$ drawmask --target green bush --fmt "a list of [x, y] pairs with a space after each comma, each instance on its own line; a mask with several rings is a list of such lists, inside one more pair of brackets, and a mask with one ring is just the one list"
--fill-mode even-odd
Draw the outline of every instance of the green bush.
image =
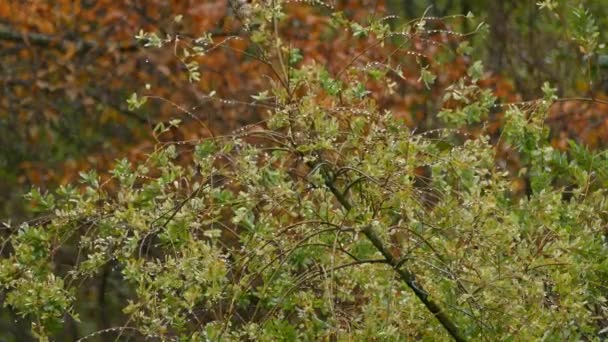
[[[192, 142], [163, 143], [139, 165], [119, 160], [110, 179], [100, 179], [96, 172], [83, 173], [81, 185], [60, 187], [54, 194], [29, 193], [33, 205], [50, 216], [16, 227], [3, 241], [0, 277], [5, 306], [30, 319], [35, 336], [46, 341], [67, 318], [79, 321], [74, 305], [83, 300], [81, 285], [111, 266], [127, 289], [120, 306], [126, 318], [124, 325], [101, 330], [87, 337], [119, 332], [118, 338], [135, 334], [163, 340], [444, 340], [448, 339], [527, 340], [600, 340], [608, 319], [605, 294], [608, 285], [607, 218], [608, 153], [591, 152], [576, 144], [566, 153], [550, 146], [544, 119], [554, 98], [552, 87], [544, 87], [545, 97], [523, 107], [510, 105], [500, 139], [521, 155], [522, 167], [514, 174], [495, 162], [496, 146], [486, 134], [463, 134], [463, 125], [480, 123], [494, 106], [492, 95], [475, 84], [480, 65], [451, 89], [462, 105], [441, 112], [441, 119], [455, 127], [417, 133], [377, 105], [368, 86], [397, 75], [377, 74], [391, 68], [387, 62], [361, 66], [354, 60], [337, 74], [309, 61], [279, 38], [277, 27], [285, 17], [283, 5], [272, 7], [235, 3], [253, 44], [247, 52], [273, 70], [273, 88], [254, 96], [255, 104], [269, 107], [266, 121], [231, 134]], [[346, 29], [356, 37], [373, 36], [395, 48], [415, 36], [429, 34], [423, 18], [395, 33], [384, 18], [363, 23], [352, 22], [339, 13], [329, 13], [328, 29], [339, 33]], [[194, 79], [198, 76], [194, 56], [216, 46], [206, 38], [195, 40], [185, 62]], [[530, 180], [532, 191], [526, 196], [512, 191], [512, 177], [524, 175]], [[423, 59], [419, 60], [420, 82], [431, 84], [435, 80]], [[161, 47], [171, 41], [143, 31], [138, 37]], [[128, 104], [142, 106], [145, 100], [135, 94]], [[169, 129], [163, 125], [154, 130], [157, 135]]]

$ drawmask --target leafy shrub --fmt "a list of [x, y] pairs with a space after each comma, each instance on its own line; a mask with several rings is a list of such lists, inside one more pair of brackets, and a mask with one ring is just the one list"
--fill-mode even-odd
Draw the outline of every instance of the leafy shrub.
[[[454, 83], [440, 116], [450, 127], [417, 133], [375, 103], [373, 90], [390, 91], [390, 84], [403, 77], [398, 62], [414, 58], [420, 82], [429, 86], [436, 78], [428, 67], [432, 61], [407, 49], [407, 43], [418, 36], [432, 43], [437, 35], [457, 35], [436, 26], [437, 18], [421, 18], [394, 32], [387, 23], [391, 18], [371, 18], [357, 23], [319, 3], [326, 16], [327, 34], [342, 34], [345, 30], [356, 38], [375, 37], [369, 51], [387, 51], [374, 62], [361, 63], [363, 52], [337, 71], [327, 69], [281, 39], [279, 26], [291, 24], [284, 18], [291, 6], [277, 1], [273, 6], [235, 2], [232, 6], [250, 43], [245, 53], [266, 66], [271, 78], [269, 90], [254, 95], [252, 105], [268, 108], [265, 121], [230, 134], [193, 141], [160, 143], [142, 164], [118, 161], [110, 179], [102, 179], [94, 172], [82, 173], [80, 186], [62, 186], [55, 194], [29, 193], [34, 205], [51, 216], [17, 227], [4, 239], [0, 275], [7, 306], [32, 320], [32, 330], [41, 340], [47, 339], [66, 317], [79, 320], [74, 305], [79, 299], [80, 284], [111, 267], [129, 291], [121, 307], [127, 318], [123, 326], [98, 331], [86, 338], [104, 334], [135, 334], [167, 340], [410, 340], [478, 339], [557, 340], [598, 339], [605, 330], [608, 257], [606, 250], [608, 156], [574, 144], [567, 153], [551, 147], [544, 120], [555, 97], [551, 86], [544, 87], [545, 97], [522, 106], [510, 105], [499, 140], [519, 154], [523, 165], [514, 173], [495, 161], [498, 144], [481, 129], [466, 134], [465, 125], [479, 125], [495, 106], [493, 94], [477, 85], [483, 69], [474, 63], [468, 76]], [[192, 41], [183, 61], [193, 80], [199, 77], [196, 56], [223, 45], [205, 35]], [[173, 48], [174, 39], [143, 32], [138, 37], [154, 46]], [[524, 175], [532, 189], [525, 197], [511, 190], [514, 177]], [[178, 120], [155, 128], [158, 136], [180, 125]], [[137, 94], [128, 103], [135, 108], [145, 103]], [[226, 101], [211, 93], [209, 101]], [[449, 47], [439, 44], [449, 58]]]

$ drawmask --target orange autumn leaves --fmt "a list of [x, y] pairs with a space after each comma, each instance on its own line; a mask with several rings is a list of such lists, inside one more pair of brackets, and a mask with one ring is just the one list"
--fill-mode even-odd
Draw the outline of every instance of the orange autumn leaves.
[[[247, 83], [252, 67], [235, 51], [218, 50], [203, 66], [204, 78], [196, 85], [188, 84], [173, 50], [145, 50], [138, 46], [133, 37], [140, 28], [172, 35], [177, 32], [230, 31], [236, 23], [226, 19], [229, 8], [226, 1], [215, 1], [202, 4], [198, 1], [129, 1], [65, 1], [0, 2], [0, 45], [4, 52], [0, 57], [2, 68], [2, 94], [0, 102], [0, 117], [8, 124], [0, 127], [3, 131], [2, 152], [7, 171], [13, 173], [18, 183], [42, 185], [70, 181], [80, 170], [95, 167], [107, 170], [118, 156], [139, 156], [152, 148], [151, 130], [154, 124], [184, 115], [172, 103], [188, 108], [199, 107], [195, 114], [210, 120], [218, 132], [235, 128], [250, 120], [244, 112], [207, 103], [202, 106], [198, 98], [213, 89], [226, 94], [236, 92]], [[151, 93], [168, 101], [157, 101], [144, 110], [135, 112], [128, 109], [125, 100], [131, 92], [141, 89], [147, 84]], [[183, 23], [173, 22], [174, 13], [186, 13]], [[198, 126], [187, 138], [198, 136], [201, 130]]]
[[[242, 33], [242, 25], [234, 15], [228, 1], [114, 1], [58, 0], [54, 1], [6, 1], [0, 3], [0, 29], [12, 34], [11, 39], [0, 39], [3, 93], [0, 102], [0, 117], [9, 124], [0, 127], [4, 137], [2, 154], [9, 156], [4, 163], [21, 185], [49, 185], [74, 180], [79, 171], [93, 167], [103, 170], [110, 169], [116, 158], [142, 159], [157, 143], [150, 133], [155, 124], [177, 118], [184, 121], [179, 130], [174, 129], [159, 138], [166, 141], [200, 139], [210, 133], [199, 124], [199, 119], [216, 132], [225, 132], [262, 119], [265, 112], [255, 107], [208, 100], [204, 96], [215, 90], [217, 97], [247, 102], [274, 77], [265, 65], [243, 53], [250, 45], [245, 39], [230, 40], [227, 48], [218, 49], [199, 59], [201, 80], [189, 84], [180, 56], [183, 45], [204, 32], [212, 32], [216, 41]], [[432, 63], [434, 58], [456, 48], [462, 38], [445, 32], [418, 36], [409, 43], [410, 54], [391, 54], [393, 47], [389, 44], [381, 46], [374, 36], [352, 38], [331, 30], [327, 7], [297, 3], [288, 4], [289, 21], [279, 29], [289, 45], [301, 51], [302, 62], [326, 65], [330, 74], [350, 78], [344, 66], [360, 67], [379, 62], [403, 72], [400, 77], [390, 73], [388, 87], [386, 80], [364, 84], [382, 108], [390, 109], [412, 127], [432, 128], [438, 121], [431, 116], [441, 108], [443, 89], [466, 74], [471, 62], [468, 57], [456, 56], [448, 63]], [[549, 123], [554, 129], [554, 147], [564, 148], [568, 138], [577, 138], [591, 146], [602, 146], [608, 131], [603, 104], [566, 102], [554, 106]], [[142, 49], [132, 38], [140, 28], [162, 35], [183, 35], [184, 39], [172, 48]], [[507, 77], [487, 74], [480, 84], [494, 89], [501, 103], [516, 102], [522, 100]], [[359, 1], [340, 6], [347, 14], [364, 22], [370, 15], [383, 16], [386, 12], [383, 1]], [[133, 91], [154, 96], [141, 110], [130, 111], [124, 101]], [[420, 63], [425, 64], [437, 78], [429, 89], [420, 81]], [[496, 135], [501, 129], [501, 114], [498, 110], [484, 129]], [[451, 23], [433, 22], [433, 28], [449, 30]], [[182, 20], [174, 21], [175, 14], [182, 14]]]

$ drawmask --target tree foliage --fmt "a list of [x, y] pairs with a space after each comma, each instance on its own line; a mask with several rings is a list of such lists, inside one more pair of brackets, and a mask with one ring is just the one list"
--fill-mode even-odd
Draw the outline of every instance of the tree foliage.
[[[226, 2], [172, 1], [116, 1], [59, 0], [55, 1], [1, 1], [0, 9], [0, 69], [1, 77], [0, 122], [0, 202], [6, 202], [6, 208], [0, 208], [1, 216], [24, 216], [18, 203], [23, 189], [34, 185], [48, 189], [76, 180], [80, 171], [92, 167], [107, 171], [117, 157], [128, 155], [130, 160], [138, 160], [153, 148], [154, 138], [150, 133], [155, 125], [176, 116], [177, 108], [168, 101], [149, 100], [153, 104], [144, 112], [129, 107], [124, 101], [133, 91], [134, 85], [148, 85], [155, 95], [189, 109], [193, 114], [205, 120], [216, 132], [225, 132], [259, 119], [257, 112], [223, 104], [206, 102], [200, 97], [213, 89], [220, 95], [255, 92], [257, 87], [254, 69], [236, 50], [221, 49], [213, 51], [200, 70], [206, 76], [194, 85], [184, 81], [184, 66], [173, 49], [164, 49], [162, 53], [150, 54], [132, 38], [140, 29], [153, 30], [172, 35], [182, 31], [192, 34], [205, 31], [217, 39], [225, 38], [237, 25]], [[192, 139], [203, 134], [198, 126], [190, 132], [184, 128], [176, 139]], [[184, 14], [184, 21], [174, 21], [175, 12]], [[244, 44], [235, 39], [229, 45], [236, 48]]]
[[[502, 105], [493, 90], [482, 87], [482, 63], [465, 63], [466, 34], [450, 30], [450, 21], [467, 20], [464, 16], [440, 18], [425, 17], [394, 27], [391, 17], [376, 15], [355, 18], [324, 3], [298, 4], [272, 0], [267, 3], [232, 2], [231, 7], [240, 24], [238, 34], [223, 38], [203, 34], [190, 38], [144, 30], [137, 35], [143, 45], [176, 51], [192, 82], [202, 77], [199, 70], [208, 51], [225, 47], [240, 50], [244, 59], [256, 67], [267, 86], [249, 95], [248, 107], [263, 108], [263, 121], [224, 135], [210, 135], [191, 140], [165, 141], [159, 138], [181, 127], [179, 119], [157, 124], [153, 131], [158, 142], [145, 159], [135, 163], [121, 158], [106, 178], [93, 171], [81, 172], [79, 184], [61, 186], [55, 193], [34, 190], [28, 195], [34, 208], [49, 215], [17, 226], [7, 225], [3, 238], [0, 276], [5, 306], [31, 321], [31, 330], [41, 341], [53, 336], [63, 323], [89, 325], [83, 300], [92, 293], [86, 285], [98, 277], [113, 279], [120, 290], [112, 305], [122, 310], [121, 322], [90, 326], [84, 339], [109, 335], [117, 337], [138, 336], [168, 340], [441, 340], [496, 339], [599, 340], [606, 334], [608, 261], [606, 250], [608, 153], [591, 151], [573, 141], [565, 152], [553, 146], [546, 120], [557, 98], [555, 89], [546, 83], [538, 100]], [[435, 104], [439, 120], [417, 131], [407, 126], [407, 119], [388, 110], [398, 81], [441, 93], [442, 102]], [[289, 32], [305, 33], [298, 15], [312, 9], [319, 15], [306, 24], [323, 26], [321, 33], [350, 46], [346, 64], [324, 65], [306, 47], [284, 37]], [[131, 109], [145, 111], [155, 96], [145, 88], [128, 99]], [[203, 96], [210, 103], [229, 101], [211, 90]], [[530, 184], [527, 194], [512, 186], [522, 176]], [[497, 107], [506, 108], [498, 126], [491, 124]], [[460, 63], [466, 74], [448, 73], [451, 63]], [[506, 150], [519, 162], [514, 166], [503, 162]], [[229, 46], [231, 40], [244, 40], [244, 47]], [[204, 121], [195, 120], [202, 131], [209, 130]], [[104, 299], [105, 289], [96, 289], [98, 297]], [[419, 53], [419, 45], [426, 45], [428, 53]]]

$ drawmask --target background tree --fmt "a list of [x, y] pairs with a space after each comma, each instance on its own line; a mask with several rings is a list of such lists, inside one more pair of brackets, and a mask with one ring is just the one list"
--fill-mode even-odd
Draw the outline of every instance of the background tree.
[[[249, 76], [248, 64], [236, 50], [217, 50], [201, 69], [205, 76], [193, 86], [183, 81], [185, 65], [176, 57], [177, 51], [164, 50], [162, 54], [151, 55], [142, 53], [140, 44], [135, 43], [133, 37], [140, 29], [162, 29], [163, 34], [173, 34], [182, 29], [190, 34], [205, 31], [213, 35], [230, 33], [234, 24], [230, 6], [224, 1], [206, 3], [183, 1], [4, 1], [0, 6], [0, 30], [2, 99], [0, 105], [0, 173], [5, 216], [10, 212], [12, 217], [18, 217], [21, 190], [34, 184], [44, 187], [74, 179], [80, 170], [92, 166], [107, 168], [118, 155], [130, 154], [134, 159], [150, 150], [153, 139], [150, 133], [154, 125], [175, 116], [177, 109], [167, 101], [159, 102], [144, 113], [128, 108], [126, 101], [136, 84], [148, 84], [157, 96], [188, 108], [198, 117], [204, 118], [217, 132], [232, 129], [255, 120], [255, 110], [230, 107], [214, 103], [201, 103], [201, 94], [213, 87], [220, 94], [228, 92], [238, 98], [239, 92], [252, 92], [256, 87], [256, 79]], [[173, 21], [176, 12], [186, 16], [183, 21]], [[233, 40], [230, 45], [236, 47], [241, 43]], [[228, 68], [229, 65], [239, 65], [242, 69]], [[229, 75], [221, 70], [233, 70]], [[195, 120], [184, 116], [184, 121]], [[206, 133], [196, 132], [196, 137]]]
[[[196, 117], [208, 120], [209, 127], [216, 132], [223, 132], [260, 120], [260, 109], [236, 103], [205, 102], [204, 95], [215, 89], [218, 96], [248, 102], [263, 82], [254, 76], [258, 70], [243, 52], [243, 41], [229, 40], [233, 49], [216, 49], [200, 65], [201, 79], [191, 84], [183, 81], [185, 66], [173, 50], [167, 49], [153, 55], [144, 54], [132, 38], [140, 28], [153, 29], [162, 34], [181, 34], [188, 38], [204, 31], [213, 35], [235, 33], [240, 27], [229, 1], [196, 2], [138, 1], [80, 1], [13, 1], [0, 3], [0, 39], [3, 94], [0, 103], [0, 194], [3, 217], [24, 218], [29, 215], [21, 205], [21, 197], [32, 185], [47, 188], [76, 179], [79, 171], [95, 166], [106, 170], [119, 155], [129, 154], [131, 160], [137, 160], [150, 151], [155, 141], [150, 132], [158, 122], [167, 122], [181, 112], [173, 104], [189, 109]], [[538, 8], [533, 2], [423, 1], [389, 2], [387, 12], [382, 0], [338, 3], [352, 16], [362, 20], [372, 12], [405, 15], [404, 20], [423, 14], [428, 7], [427, 15], [448, 15], [472, 11], [478, 18], [489, 23], [489, 35], [478, 34], [472, 57], [482, 59], [486, 68], [484, 86], [492, 88], [503, 103], [538, 98], [542, 82], [547, 79], [558, 88], [558, 95], [602, 99], [603, 76], [600, 68], [604, 37], [597, 27], [605, 24], [604, 7], [597, 1], [546, 2], [560, 4], [552, 14]], [[466, 73], [470, 58], [464, 57], [442, 71], [430, 90], [412, 80], [395, 81], [393, 94], [384, 93], [379, 101], [420, 131], [434, 127], [443, 88]], [[575, 101], [552, 106], [553, 145], [563, 149], [572, 138], [591, 147], [601, 147], [607, 133], [604, 103]], [[306, 8], [292, 12], [298, 23], [284, 33], [305, 52], [304, 57], [337, 66], [344, 64], [357, 47], [326, 36], [323, 30], [323, 20]], [[157, 105], [144, 112], [131, 111], [124, 99], [131, 96], [134, 84], [149, 84], [154, 94], [173, 102], [153, 100]], [[198, 124], [186, 126], [198, 120], [182, 112], [182, 138], [192, 139], [202, 135]], [[472, 32], [480, 21], [476, 20], [451, 21], [449, 27], [460, 32]], [[427, 43], [419, 42], [412, 47], [425, 55], [436, 53]], [[493, 114], [499, 127], [500, 111], [498, 106]], [[400, 20], [390, 20], [391, 25], [399, 25]], [[453, 37], [442, 37], [445, 44]], [[238, 71], [230, 65], [243, 66]], [[173, 20], [180, 13], [182, 20]]]

